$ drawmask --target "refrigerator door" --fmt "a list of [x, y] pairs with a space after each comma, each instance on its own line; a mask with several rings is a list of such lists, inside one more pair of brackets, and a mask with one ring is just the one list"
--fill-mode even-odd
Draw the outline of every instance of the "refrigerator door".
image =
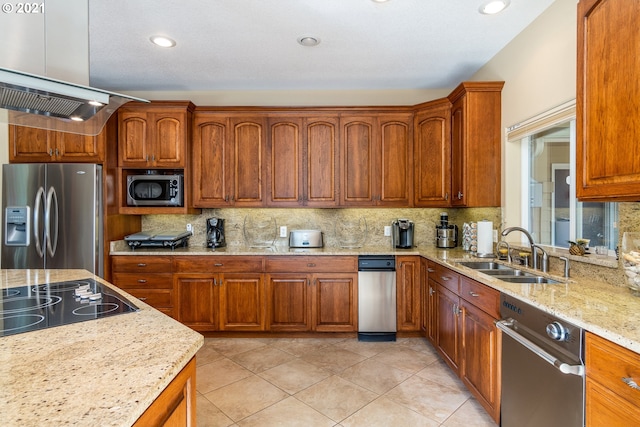
[[[46, 164], [4, 164], [3, 168], [2, 191], [2, 240], [1, 263], [2, 268], [23, 269], [29, 268], [38, 269], [44, 268], [44, 261], [43, 257], [45, 245], [44, 224], [45, 195], [44, 190], [45, 186]], [[12, 222], [16, 220], [11, 218], [11, 214], [16, 211], [28, 212], [30, 217], [23, 227], [27, 228], [28, 239], [24, 239], [24, 243], [10, 241], [12, 233], [8, 232]]]
[[78, 268], [84, 269], [103, 277], [102, 254], [102, 211], [101, 207], [102, 193], [102, 167], [94, 164], [48, 164], [47, 176], [45, 228], [48, 237], [46, 247], [45, 268], [61, 269]]

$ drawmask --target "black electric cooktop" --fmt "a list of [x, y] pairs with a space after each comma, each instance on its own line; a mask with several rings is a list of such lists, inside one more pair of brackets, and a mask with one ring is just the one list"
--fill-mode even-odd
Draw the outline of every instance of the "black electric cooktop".
[[137, 311], [137, 307], [121, 295], [91, 278], [85, 279], [11, 288], [1, 290], [0, 301], [0, 336], [5, 336], [112, 316], [114, 315]]

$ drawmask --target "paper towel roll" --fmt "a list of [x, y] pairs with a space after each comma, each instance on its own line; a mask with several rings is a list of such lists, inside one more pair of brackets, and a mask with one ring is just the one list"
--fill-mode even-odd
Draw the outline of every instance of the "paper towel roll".
[[483, 220], [477, 222], [477, 254], [482, 256], [483, 255], [488, 255], [493, 254], [493, 225], [492, 221]]

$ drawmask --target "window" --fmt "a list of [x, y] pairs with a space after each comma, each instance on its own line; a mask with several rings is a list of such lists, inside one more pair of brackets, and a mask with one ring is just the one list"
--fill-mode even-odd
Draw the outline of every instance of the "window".
[[550, 246], [564, 248], [569, 247], [569, 241], [580, 239], [589, 239], [589, 247], [604, 246], [613, 251], [618, 243], [618, 209], [616, 203], [583, 203], [577, 201], [575, 186], [575, 102], [572, 102], [508, 129], [507, 136], [508, 141], [521, 143], [523, 195], [521, 212], [523, 213], [522, 223], [531, 233], [537, 243]]

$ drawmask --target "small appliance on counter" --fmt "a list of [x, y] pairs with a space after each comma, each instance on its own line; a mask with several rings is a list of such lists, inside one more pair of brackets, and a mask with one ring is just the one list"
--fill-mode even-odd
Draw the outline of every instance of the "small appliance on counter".
[[438, 248], [454, 248], [457, 246], [458, 234], [458, 227], [455, 225], [449, 223], [448, 219], [448, 215], [445, 211], [440, 214], [440, 225], [436, 225], [436, 244]]
[[207, 248], [214, 248], [223, 247], [226, 245], [225, 240], [224, 219], [213, 217], [207, 219]]
[[191, 231], [173, 231], [169, 232], [160, 233], [148, 232], [139, 232], [131, 235], [125, 236], [124, 240], [125, 240], [132, 250], [140, 247], [153, 248], [171, 248], [172, 250], [178, 247], [186, 247], [188, 244], [188, 240], [192, 233]]
[[398, 219], [392, 223], [393, 239], [393, 244], [395, 248], [404, 249], [408, 249], [413, 247], [414, 235], [414, 223], [407, 219]]
[[290, 232], [289, 239], [289, 247], [294, 248], [323, 248], [323, 233], [319, 230], [294, 230]]

